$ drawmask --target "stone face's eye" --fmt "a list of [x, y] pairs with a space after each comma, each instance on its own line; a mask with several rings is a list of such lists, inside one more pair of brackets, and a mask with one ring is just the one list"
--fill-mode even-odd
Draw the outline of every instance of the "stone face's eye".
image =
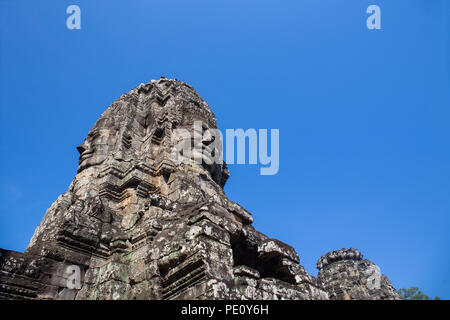
[[90, 132], [87, 137], [87, 140], [91, 141], [93, 140], [98, 136], [98, 132], [94, 131], [95, 132]]

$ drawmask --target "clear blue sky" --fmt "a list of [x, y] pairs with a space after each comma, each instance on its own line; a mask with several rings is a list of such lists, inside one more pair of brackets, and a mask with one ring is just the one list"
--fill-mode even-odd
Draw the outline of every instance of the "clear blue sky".
[[[23, 251], [49, 205], [67, 189], [76, 172], [78, 155], [76, 149], [102, 112], [119, 96], [142, 83], [163, 75], [190, 83], [210, 105], [217, 116], [220, 128], [280, 128], [280, 172], [274, 176], [259, 176], [259, 166], [230, 166], [231, 176], [225, 189], [230, 199], [238, 202], [252, 212], [258, 229], [295, 247], [308, 271], [316, 275], [315, 262], [323, 253], [344, 247], [357, 247], [385, 273], [397, 288], [417, 286], [430, 296], [450, 297], [450, 1], [446, 0], [282, 0], [98, 1], [55, 0], [51, 1], [0, 0], [0, 153], [0, 247]], [[382, 12], [382, 30], [371, 31], [366, 28], [366, 8], [372, 4], [380, 5]], [[67, 30], [66, 25], [66, 7], [72, 4], [81, 6], [81, 30]]]

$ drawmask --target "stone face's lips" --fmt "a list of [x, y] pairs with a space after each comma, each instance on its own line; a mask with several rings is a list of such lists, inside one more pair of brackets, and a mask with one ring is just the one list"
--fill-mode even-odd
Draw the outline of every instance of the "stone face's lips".
[[80, 153], [79, 164], [80, 164], [85, 160], [92, 157], [92, 154], [93, 156], [95, 150], [93, 149], [89, 150], [84, 151], [81, 155]]

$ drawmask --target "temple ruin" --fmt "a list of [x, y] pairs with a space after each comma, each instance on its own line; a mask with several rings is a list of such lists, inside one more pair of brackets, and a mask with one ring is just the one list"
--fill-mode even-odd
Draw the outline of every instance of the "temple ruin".
[[[193, 161], [174, 162], [172, 131], [180, 127], [191, 131], [194, 121], [200, 121], [208, 128], [217, 128], [216, 119], [209, 106], [190, 85], [180, 81], [163, 77], [140, 86], [121, 96], [103, 113], [78, 149], [80, 156], [77, 174], [66, 192], [59, 196], [47, 211], [24, 253], [0, 249], [0, 299], [285, 299], [308, 300], [347, 299], [399, 299], [398, 295], [386, 276], [375, 277], [377, 270], [372, 262], [362, 259], [362, 254], [354, 249], [334, 251], [323, 256], [317, 264], [319, 271], [317, 279], [306, 272], [295, 249], [278, 240], [269, 238], [254, 228], [252, 215], [238, 204], [228, 199], [223, 188], [229, 176], [226, 164], [198, 164]], [[71, 285], [76, 268], [79, 268], [79, 284]], [[204, 148], [208, 148], [208, 141], [202, 141]]]

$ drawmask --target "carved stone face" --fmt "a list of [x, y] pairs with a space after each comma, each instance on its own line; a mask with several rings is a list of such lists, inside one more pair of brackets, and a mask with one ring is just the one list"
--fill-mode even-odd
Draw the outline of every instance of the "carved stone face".
[[[215, 121], [212, 121], [213, 115], [211, 114], [200, 112], [195, 112], [195, 107], [191, 106], [183, 111], [183, 120], [178, 128], [185, 129], [190, 133], [192, 150], [191, 153], [191, 160], [202, 159], [202, 164], [200, 165], [209, 172], [211, 176], [218, 184], [222, 184], [222, 176], [226, 175], [228, 178], [228, 172], [225, 165], [214, 160], [217, 153], [221, 154], [222, 150], [221, 151], [221, 141], [217, 141], [221, 137], [216, 134], [217, 128]], [[202, 137], [199, 139], [194, 137]], [[220, 148], [217, 149], [218, 145]]]
[[[148, 156], [154, 160], [159, 158], [161, 152], [167, 152], [167, 141], [170, 145], [171, 135], [169, 131], [173, 128], [187, 130], [191, 135], [193, 148], [191, 150], [192, 165], [200, 166], [209, 172], [212, 179], [222, 187], [229, 175], [225, 164], [221, 163], [222, 146], [217, 149], [219, 135], [215, 131], [217, 127], [216, 120], [208, 105], [190, 88], [184, 87], [169, 98], [162, 99], [148, 103], [151, 99], [168, 93], [171, 82], [163, 81], [153, 84], [153, 88], [135, 92], [119, 99], [103, 114], [91, 130], [83, 143], [76, 148], [80, 154], [78, 172], [90, 167], [103, 164], [107, 160], [108, 156], [114, 152], [114, 156], [110, 160], [124, 159], [140, 161], [146, 161]], [[137, 94], [141, 94], [141, 102], [137, 103]], [[198, 163], [198, 159], [202, 159], [202, 164]], [[193, 137], [199, 136], [198, 140]], [[150, 145], [146, 144], [150, 140]]]
[[104, 162], [109, 154], [112, 150], [113, 146], [113, 138], [111, 134], [111, 130], [106, 128], [96, 128], [94, 127], [89, 133], [85, 140], [81, 145], [77, 146], [77, 149], [80, 154], [78, 172], [80, 172], [85, 169], [92, 166], [98, 165]]

